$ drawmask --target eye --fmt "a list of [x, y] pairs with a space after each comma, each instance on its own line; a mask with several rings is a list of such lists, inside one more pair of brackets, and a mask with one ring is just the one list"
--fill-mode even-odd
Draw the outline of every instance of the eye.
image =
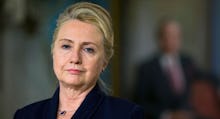
[[92, 48], [84, 48], [84, 51], [92, 54], [96, 51]]
[[64, 49], [70, 49], [71, 47], [72, 46], [68, 45], [65, 44], [61, 46], [63, 50]]

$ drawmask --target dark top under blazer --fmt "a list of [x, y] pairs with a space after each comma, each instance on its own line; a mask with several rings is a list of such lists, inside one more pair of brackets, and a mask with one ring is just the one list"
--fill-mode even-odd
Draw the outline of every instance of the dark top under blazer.
[[[101, 91], [98, 85], [96, 85], [92, 90], [86, 97], [85, 99], [77, 110], [72, 118], [73, 119], [144, 119], [144, 112], [142, 108], [137, 105], [125, 100], [108, 96]], [[59, 98], [59, 87], [52, 98], [35, 103], [29, 105], [21, 109], [17, 110], [14, 116], [14, 119], [56, 119], [58, 106]]]

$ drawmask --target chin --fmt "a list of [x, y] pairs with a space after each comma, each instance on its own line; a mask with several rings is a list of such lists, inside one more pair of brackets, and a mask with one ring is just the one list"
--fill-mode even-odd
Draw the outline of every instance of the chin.
[[74, 86], [79, 87], [77, 86], [83, 85], [83, 83], [82, 79], [78, 78], [67, 78], [60, 80], [61, 84], [67, 85], [70, 86]]

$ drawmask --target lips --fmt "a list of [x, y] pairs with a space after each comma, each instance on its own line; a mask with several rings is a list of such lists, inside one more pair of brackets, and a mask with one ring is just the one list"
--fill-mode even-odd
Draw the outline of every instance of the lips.
[[73, 75], [78, 75], [84, 71], [77, 69], [67, 69], [68, 72]]

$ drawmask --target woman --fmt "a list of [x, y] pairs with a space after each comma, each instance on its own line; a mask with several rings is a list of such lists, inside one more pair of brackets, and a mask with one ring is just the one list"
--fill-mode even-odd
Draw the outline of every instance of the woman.
[[81, 2], [73, 5], [66, 9], [59, 17], [57, 23], [57, 27], [54, 33], [53, 41], [51, 50], [53, 58], [53, 65], [54, 71], [59, 82], [59, 87], [52, 98], [32, 104], [18, 110], [13, 118], [18, 119], [81, 119], [136, 119], [143, 118], [143, 110], [139, 106], [124, 100], [108, 96], [101, 90], [102, 85], [101, 84], [99, 78], [100, 73], [104, 70], [113, 54], [113, 39], [114, 39], [112, 26], [108, 12], [101, 7], [95, 4], [85, 2]]

